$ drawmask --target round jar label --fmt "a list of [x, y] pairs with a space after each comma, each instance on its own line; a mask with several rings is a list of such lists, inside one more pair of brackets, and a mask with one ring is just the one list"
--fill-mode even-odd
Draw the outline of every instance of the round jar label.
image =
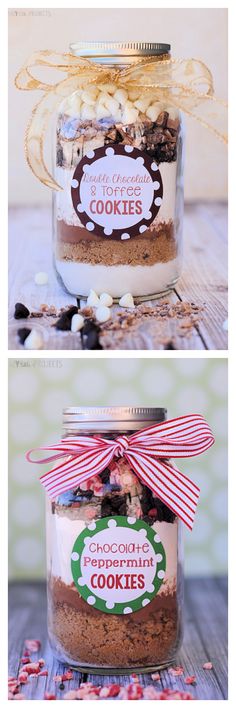
[[73, 546], [71, 557], [71, 566], [74, 582], [80, 594], [89, 605], [103, 612], [117, 614], [128, 614], [139, 610], [148, 605], [158, 592], [165, 576], [166, 564], [166, 557], [164, 548], [156, 531], [144, 522], [133, 517], [113, 516], [94, 521], [79, 534]]
[[74, 208], [80, 220], [87, 230], [96, 235], [114, 239], [126, 240], [145, 232], [156, 216], [162, 203], [163, 189], [161, 175], [156, 161], [145, 153], [135, 148], [131, 145], [118, 145], [99, 148], [87, 153], [78, 164], [75, 170], [71, 184], [71, 195]]

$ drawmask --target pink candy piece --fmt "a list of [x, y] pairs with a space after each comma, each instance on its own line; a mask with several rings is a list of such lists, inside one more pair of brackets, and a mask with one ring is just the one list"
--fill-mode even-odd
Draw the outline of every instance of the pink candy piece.
[[187, 684], [195, 684], [196, 682], [196, 677], [194, 676], [188, 676], [184, 679], [184, 683]]
[[182, 667], [178, 666], [174, 667], [170, 667], [168, 670], [168, 671], [171, 675], [176, 677], [179, 676], [183, 675], [184, 671], [184, 669]]
[[44, 700], [56, 700], [56, 695], [51, 693], [47, 693], [47, 691], [44, 695]]
[[206, 670], [210, 670], [214, 667], [213, 666], [211, 662], [207, 662], [203, 664], [203, 669]]
[[42, 658], [41, 657], [38, 661], [39, 667], [43, 667], [45, 664], [45, 660]]
[[105, 686], [103, 687], [102, 687], [99, 694], [100, 698], [108, 698], [109, 696], [109, 686]]
[[76, 700], [78, 697], [77, 693], [78, 694], [77, 690], [70, 690], [72, 691], [68, 691], [64, 696], [64, 699], [72, 700]]
[[18, 682], [21, 684], [26, 684], [28, 681], [28, 673], [26, 671], [22, 671], [21, 673], [20, 671], [18, 678]]
[[30, 663], [25, 665], [24, 667], [24, 671], [28, 673], [26, 674], [38, 674], [40, 670], [40, 667], [39, 662], [32, 662]]
[[132, 682], [135, 683], [139, 683], [139, 679], [137, 674], [133, 673], [130, 677]]
[[40, 649], [41, 645], [41, 644], [40, 640], [30, 639], [26, 639], [25, 642], [25, 647], [28, 651], [33, 653], [38, 651]]
[[118, 696], [120, 692], [120, 685], [116, 684], [110, 684], [112, 685], [105, 686], [100, 689], [99, 696], [101, 698], [112, 698]]
[[159, 700], [194, 700], [192, 695], [189, 693], [184, 691], [174, 690], [167, 688], [158, 693], [157, 691], [157, 694], [156, 699]]
[[134, 683], [122, 688], [119, 694], [119, 699], [124, 700], [138, 700], [142, 698], [143, 696], [143, 689], [141, 685], [137, 683]]
[[159, 673], [157, 672], [158, 673], [151, 674], [151, 677], [153, 681], [159, 681], [160, 679], [161, 678]]
[[54, 682], [58, 682], [59, 683], [73, 679], [73, 674], [72, 672], [68, 670], [65, 674], [59, 675], [54, 676], [53, 679]]
[[13, 689], [17, 687], [18, 683], [18, 679], [15, 677], [9, 677], [8, 680], [8, 687], [13, 690]]
[[19, 693], [14, 696], [14, 700], [26, 700], [26, 696], [23, 693]]

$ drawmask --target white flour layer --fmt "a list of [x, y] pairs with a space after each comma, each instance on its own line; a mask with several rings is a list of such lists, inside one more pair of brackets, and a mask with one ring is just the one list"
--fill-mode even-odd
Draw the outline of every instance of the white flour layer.
[[150, 266], [144, 266], [138, 265], [134, 266], [126, 265], [107, 266], [99, 265], [91, 265], [87, 263], [80, 263], [73, 261], [65, 261], [56, 259], [56, 268], [62, 279], [66, 288], [71, 294], [83, 296], [87, 297], [91, 288], [99, 294], [103, 292], [107, 292], [113, 297], [117, 298], [130, 291], [134, 297], [152, 295], [160, 293], [166, 290], [173, 285], [179, 275], [177, 258], [164, 264], [160, 262]]

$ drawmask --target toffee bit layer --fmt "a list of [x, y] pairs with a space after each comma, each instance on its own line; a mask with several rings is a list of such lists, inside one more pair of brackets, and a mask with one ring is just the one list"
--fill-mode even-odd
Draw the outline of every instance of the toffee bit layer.
[[85, 665], [90, 664], [95, 666], [131, 668], [141, 666], [151, 666], [172, 660], [174, 655], [179, 636], [179, 622], [176, 593], [171, 593], [164, 598], [158, 596], [145, 608], [130, 615], [108, 615], [88, 606], [75, 589], [65, 585], [60, 579], [52, 579], [50, 590], [49, 627], [49, 635], [57, 649], [58, 653], [66, 653], [72, 662]]
[[129, 124], [116, 123], [112, 116], [101, 120], [84, 120], [61, 113], [58, 120], [57, 137], [57, 165], [61, 167], [71, 167], [76, 166], [78, 162], [90, 148], [94, 149], [103, 145], [130, 144], [151, 156], [159, 163], [177, 161], [177, 147], [179, 136], [180, 123], [178, 118], [172, 119], [167, 111], [161, 111], [154, 123], [141, 113], [137, 122]]
[[[177, 255], [177, 245], [175, 237], [174, 223], [170, 220], [168, 223], [163, 222], [157, 225], [153, 228], [148, 229], [144, 234], [138, 235], [135, 239], [111, 241], [107, 238], [104, 244], [104, 238], [97, 236], [90, 239], [84, 236], [85, 229], [68, 225], [62, 221], [57, 221], [58, 237], [58, 242], [56, 246], [56, 258], [60, 260], [71, 261], [93, 265], [103, 264], [108, 266], [115, 265], [152, 265], [161, 262], [165, 263], [174, 259]], [[76, 237], [77, 243], [69, 242]], [[83, 234], [81, 239], [80, 230]]]

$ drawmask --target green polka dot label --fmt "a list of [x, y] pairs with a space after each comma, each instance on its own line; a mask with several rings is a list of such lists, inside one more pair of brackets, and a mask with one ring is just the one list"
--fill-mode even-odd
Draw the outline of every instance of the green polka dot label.
[[71, 566], [74, 582], [80, 594], [89, 605], [105, 613], [118, 614], [128, 614], [141, 609], [150, 603], [159, 591], [165, 576], [166, 564], [166, 555], [162, 542], [155, 530], [142, 521], [132, 517], [114, 516], [92, 521], [78, 536], [73, 547], [71, 557]]

